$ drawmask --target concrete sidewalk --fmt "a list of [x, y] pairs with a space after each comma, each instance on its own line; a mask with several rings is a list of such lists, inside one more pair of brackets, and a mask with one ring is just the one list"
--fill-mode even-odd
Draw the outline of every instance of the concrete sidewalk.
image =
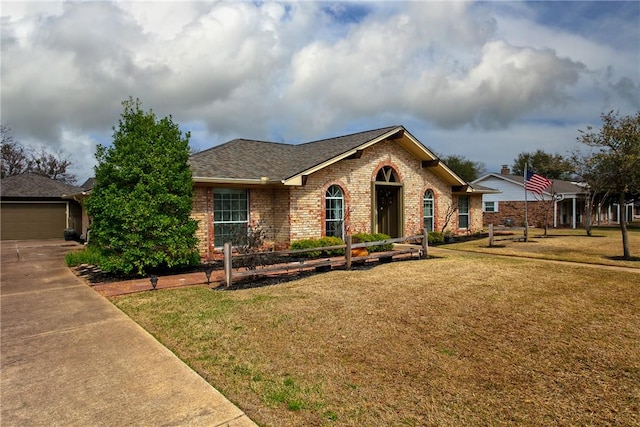
[[210, 426], [256, 426], [247, 416], [144, 330], [105, 299], [73, 275], [64, 265], [63, 257], [73, 243], [60, 241], [48, 242], [3, 242], [1, 250], [0, 303], [1, 375], [0, 379], [1, 407], [0, 425], [41, 426], [72, 425], [111, 426], [118, 425], [141, 426], [169, 425]]

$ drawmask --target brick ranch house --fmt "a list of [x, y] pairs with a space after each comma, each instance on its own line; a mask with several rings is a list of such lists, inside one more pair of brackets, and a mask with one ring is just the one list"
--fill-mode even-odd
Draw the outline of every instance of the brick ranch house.
[[439, 231], [444, 227], [456, 234], [482, 230], [482, 194], [493, 190], [471, 185], [460, 178], [402, 126], [392, 126], [384, 128], [296, 145], [243, 139], [236, 139], [193, 155], [189, 158], [194, 182], [194, 201], [192, 217], [200, 222], [197, 234], [200, 243], [199, 249], [201, 257], [208, 259], [232, 238], [234, 232], [258, 225], [264, 230], [270, 246], [278, 249], [287, 247], [296, 240], [326, 236], [341, 237], [358, 232], [384, 233], [394, 237], [417, 234], [424, 228]]
[[[554, 179], [552, 185], [540, 195], [527, 191], [527, 204], [529, 225], [543, 227], [547, 219], [547, 209], [548, 211], [548, 226], [556, 228], [561, 227], [575, 228], [584, 224], [585, 201], [588, 194], [586, 189], [572, 182]], [[512, 175], [508, 167], [504, 164], [500, 173], [490, 173], [473, 181], [472, 185], [482, 185], [501, 190], [497, 193], [482, 195], [483, 222], [486, 227], [491, 223], [495, 225], [504, 225], [523, 226], [525, 221], [525, 209], [524, 176]]]

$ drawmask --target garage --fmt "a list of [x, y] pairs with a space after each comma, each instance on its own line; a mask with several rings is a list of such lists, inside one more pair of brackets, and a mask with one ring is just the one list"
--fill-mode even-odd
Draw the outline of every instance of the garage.
[[3, 202], [1, 206], [1, 240], [10, 240], [47, 239], [63, 237], [63, 231], [67, 226], [67, 202], [18, 203]]
[[1, 240], [63, 239], [65, 230], [74, 229], [79, 235], [82, 230], [82, 210], [79, 203], [67, 197], [78, 192], [82, 189], [71, 185], [42, 176], [31, 174], [23, 174], [5, 178], [1, 180], [0, 230]]

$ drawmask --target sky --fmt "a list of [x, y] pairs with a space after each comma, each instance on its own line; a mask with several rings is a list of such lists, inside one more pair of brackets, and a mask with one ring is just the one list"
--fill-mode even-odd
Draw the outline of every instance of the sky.
[[1, 28], [1, 120], [21, 143], [71, 154], [79, 184], [94, 173], [96, 144], [109, 145], [123, 108], [121, 103], [130, 97], [139, 98], [145, 111], [152, 110], [159, 118], [171, 115], [183, 132], [191, 131], [191, 145], [198, 151], [237, 138], [293, 143], [305, 142], [400, 124], [438, 156], [458, 155], [484, 164], [488, 172], [498, 172], [502, 164], [512, 165], [518, 154], [539, 150], [565, 155], [578, 148], [578, 130], [601, 125], [601, 114], [613, 110], [625, 116], [640, 111], [640, 2], [609, 1], [531, 2], [494, 1], [485, 2], [381, 1], [377, 2], [157, 1], [11, 2], [0, 2]]

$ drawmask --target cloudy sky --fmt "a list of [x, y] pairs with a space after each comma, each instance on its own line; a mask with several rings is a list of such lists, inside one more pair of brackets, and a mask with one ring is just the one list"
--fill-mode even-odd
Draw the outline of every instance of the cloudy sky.
[[512, 164], [517, 154], [541, 149], [551, 153], [566, 154], [576, 146], [577, 129], [600, 125], [600, 113], [616, 109], [626, 115], [640, 110], [640, 2], [469, 2], [393, 1], [365, 2], [159, 1], [1, 2], [1, 120], [23, 144], [44, 145], [72, 153], [79, 182], [91, 175], [96, 144], [110, 144], [113, 127], [122, 112], [121, 102], [130, 96], [141, 99], [144, 110], [153, 109], [158, 116], [172, 115], [183, 131], [192, 131], [192, 145], [201, 150], [237, 137], [298, 143], [401, 123], [426, 146], [442, 156], [454, 154], [484, 163], [489, 171], [498, 171], [501, 164]]

